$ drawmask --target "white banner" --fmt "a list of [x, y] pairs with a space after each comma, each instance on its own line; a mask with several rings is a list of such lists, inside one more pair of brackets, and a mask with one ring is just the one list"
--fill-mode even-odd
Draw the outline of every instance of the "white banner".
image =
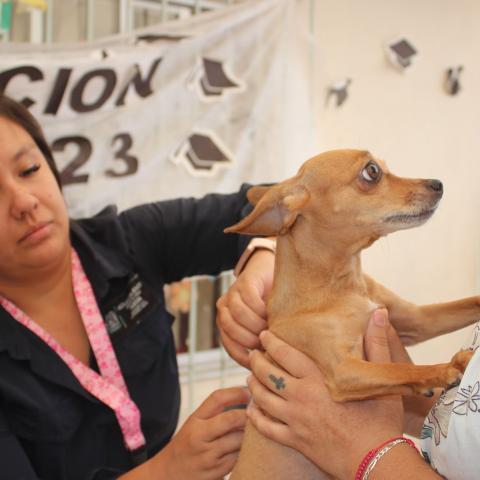
[[123, 209], [143, 202], [181, 196], [199, 196], [205, 193], [235, 191], [244, 180], [252, 183], [276, 181], [291, 175], [305, 159], [315, 153], [313, 82], [315, 62], [301, 0], [254, 0], [181, 21], [172, 22], [84, 45], [31, 46], [6, 44], [0, 48], [0, 91], [26, 104], [43, 126], [62, 176], [65, 196], [72, 216], [89, 215], [111, 202]]

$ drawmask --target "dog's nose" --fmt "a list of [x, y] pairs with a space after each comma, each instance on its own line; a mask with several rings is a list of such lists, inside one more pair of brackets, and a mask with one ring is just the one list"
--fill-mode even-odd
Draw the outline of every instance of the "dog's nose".
[[441, 181], [434, 179], [430, 179], [432, 180], [427, 180], [427, 188], [428, 188], [434, 191], [434, 192], [441, 193], [443, 192], [443, 185]]

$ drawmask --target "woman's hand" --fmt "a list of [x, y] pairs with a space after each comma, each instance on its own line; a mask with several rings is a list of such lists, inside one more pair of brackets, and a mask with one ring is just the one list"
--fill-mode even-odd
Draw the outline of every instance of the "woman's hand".
[[274, 254], [270, 251], [261, 249], [254, 252], [247, 263], [244, 269], [229, 289], [217, 302], [217, 322], [223, 345], [231, 357], [244, 367], [250, 368], [249, 357], [249, 349], [260, 349], [259, 333], [267, 328], [266, 313], [266, 301], [272, 288], [274, 260]]
[[236, 460], [239, 452], [246, 420], [246, 413], [244, 408], [237, 408], [241, 405], [246, 405], [250, 398], [247, 389], [238, 387], [219, 390], [212, 393], [188, 419], [166, 447], [153, 458], [149, 470], [150, 477], [144, 478], [163, 478], [171, 480], [220, 480], [231, 471]]
[[[261, 352], [251, 352], [251, 363], [253, 376], [249, 377], [249, 386], [254, 402], [249, 407], [247, 413], [255, 427], [268, 438], [298, 450], [322, 469], [338, 478], [353, 478], [358, 465], [367, 452], [390, 438], [400, 435], [403, 431], [403, 420], [402, 403], [398, 396], [358, 402], [338, 403], [332, 400], [326, 388], [322, 374], [310, 358], [286, 344], [268, 331], [261, 334], [261, 341], [267, 352], [279, 366], [274, 366]], [[368, 360], [379, 362], [391, 362], [387, 336], [388, 320], [386, 310], [377, 310], [369, 322], [365, 342], [365, 348]]]

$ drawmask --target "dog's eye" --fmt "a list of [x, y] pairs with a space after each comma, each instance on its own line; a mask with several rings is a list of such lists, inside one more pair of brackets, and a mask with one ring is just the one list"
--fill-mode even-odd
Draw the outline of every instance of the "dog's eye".
[[373, 162], [369, 162], [362, 171], [361, 174], [362, 178], [368, 182], [372, 183], [378, 181], [381, 175], [381, 171], [377, 164]]

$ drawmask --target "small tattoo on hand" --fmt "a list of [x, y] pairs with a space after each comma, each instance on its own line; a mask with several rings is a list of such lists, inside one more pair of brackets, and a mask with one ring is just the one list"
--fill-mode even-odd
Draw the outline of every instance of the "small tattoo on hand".
[[277, 390], [281, 390], [286, 388], [286, 385], [283, 377], [278, 378], [276, 377], [272, 374], [271, 375], [270, 373], [269, 378], [275, 385]]

